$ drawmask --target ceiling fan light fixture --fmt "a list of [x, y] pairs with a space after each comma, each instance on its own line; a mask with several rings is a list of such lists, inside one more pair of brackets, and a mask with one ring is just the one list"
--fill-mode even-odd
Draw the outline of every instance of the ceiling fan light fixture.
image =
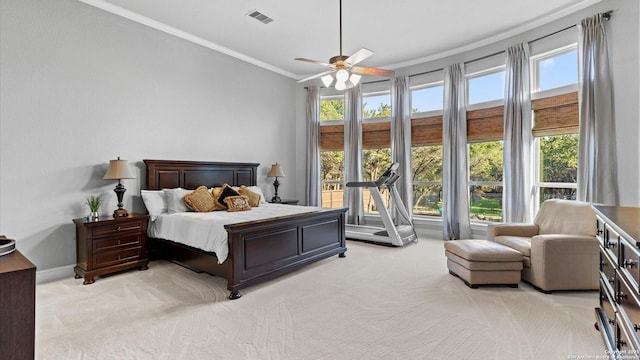
[[329, 74], [322, 77], [321, 78], [322, 81], [325, 86], [325, 87], [329, 87], [332, 83], [334, 79], [333, 78], [330, 74]]
[[[339, 24], [340, 54], [335, 56], [331, 57], [328, 63], [320, 61], [303, 58], [295, 58], [295, 60], [318, 64], [331, 68], [329, 70], [312, 76], [306, 77], [297, 81], [299, 83], [314, 79], [321, 78], [325, 86], [329, 87], [333, 82], [335, 89], [340, 90], [351, 88], [359, 83], [361, 79], [361, 74], [380, 76], [390, 78], [394, 76], [394, 71], [368, 67], [356, 67], [354, 66], [374, 54], [371, 50], [363, 48], [359, 50], [350, 56], [347, 56], [342, 53], [342, 0], [339, 0]], [[332, 76], [326, 74], [336, 72], [334, 84]], [[359, 74], [352, 74], [352, 71]]]

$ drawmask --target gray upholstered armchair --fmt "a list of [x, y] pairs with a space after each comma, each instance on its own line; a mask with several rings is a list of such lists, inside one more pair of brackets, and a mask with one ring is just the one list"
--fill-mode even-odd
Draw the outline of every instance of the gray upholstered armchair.
[[533, 224], [500, 223], [488, 225], [487, 232], [488, 239], [520, 251], [523, 255], [523, 262], [522, 279], [528, 282], [541, 291], [548, 293], [554, 290], [575, 290], [598, 289], [599, 259], [598, 243], [595, 237], [596, 227], [596, 219], [594, 211], [589, 203], [553, 199], [545, 201], [537, 214]]

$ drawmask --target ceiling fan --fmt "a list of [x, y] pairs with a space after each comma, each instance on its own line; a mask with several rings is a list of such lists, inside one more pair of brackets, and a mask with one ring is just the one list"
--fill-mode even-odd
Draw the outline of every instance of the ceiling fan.
[[[374, 54], [372, 51], [364, 48], [359, 50], [351, 56], [346, 56], [342, 54], [342, 0], [339, 1], [340, 9], [339, 17], [340, 21], [340, 54], [331, 58], [328, 63], [320, 61], [303, 58], [295, 58], [295, 60], [307, 62], [322, 65], [331, 69], [296, 81], [299, 83], [318, 78], [320, 77], [324, 84], [329, 87], [332, 83], [337, 90], [342, 90], [356, 86], [362, 75], [373, 75], [385, 77], [393, 77], [395, 73], [394, 71], [368, 67], [361, 67], [353, 66]], [[335, 78], [331, 75], [335, 72]]]

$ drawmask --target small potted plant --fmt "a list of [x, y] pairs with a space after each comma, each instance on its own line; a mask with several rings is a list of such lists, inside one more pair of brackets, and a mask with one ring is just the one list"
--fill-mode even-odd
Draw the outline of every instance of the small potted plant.
[[87, 218], [91, 221], [97, 221], [99, 217], [99, 209], [102, 202], [102, 199], [98, 196], [94, 196], [92, 195], [86, 199], [86, 204], [89, 206], [90, 210], [90, 214]]

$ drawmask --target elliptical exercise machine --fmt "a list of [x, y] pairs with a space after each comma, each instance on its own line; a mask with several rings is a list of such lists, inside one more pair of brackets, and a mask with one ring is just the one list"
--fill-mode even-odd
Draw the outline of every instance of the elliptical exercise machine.
[[[345, 230], [347, 238], [389, 244], [395, 246], [403, 246], [411, 242], [417, 242], [417, 235], [414, 228], [406, 207], [402, 200], [398, 191], [394, 185], [401, 176], [397, 173], [399, 163], [392, 163], [390, 167], [375, 181], [363, 182], [348, 182], [345, 187], [364, 188], [368, 188], [379, 212], [384, 228], [362, 225], [346, 224]], [[383, 186], [388, 188], [392, 199], [402, 219], [398, 218], [395, 225], [383, 200], [380, 190]]]

